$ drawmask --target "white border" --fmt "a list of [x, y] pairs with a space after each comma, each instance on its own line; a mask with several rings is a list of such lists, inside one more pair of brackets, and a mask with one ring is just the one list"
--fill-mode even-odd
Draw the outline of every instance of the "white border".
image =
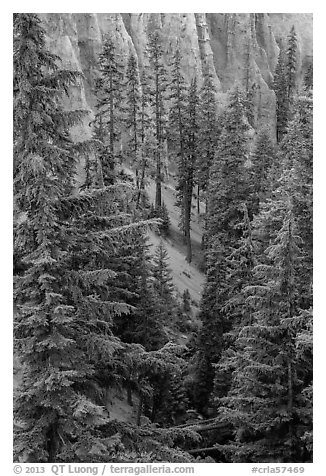
[[[325, 270], [325, 240], [326, 202], [324, 193], [326, 180], [325, 167], [326, 155], [324, 151], [326, 145], [324, 140], [326, 108], [324, 104], [326, 83], [325, 66], [325, 28], [326, 16], [321, 1], [302, 1], [288, 2], [276, 0], [269, 2], [254, 1], [242, 2], [230, 0], [224, 3], [214, 2], [165, 1], [161, 3], [121, 1], [114, 4], [106, 1], [78, 2], [69, 2], [60, 0], [50, 3], [42, 1], [17, 1], [9, 2], [4, 5], [0, 16], [1, 52], [1, 146], [0, 164], [2, 177], [0, 189], [1, 223], [1, 312], [0, 316], [2, 341], [0, 346], [1, 378], [2, 387], [1, 396], [1, 462], [8, 464], [8, 470], [1, 471], [2, 474], [12, 474], [12, 13], [25, 11], [38, 12], [87, 12], [91, 6], [92, 11], [102, 12], [109, 11], [113, 13], [143, 12], [194, 12], [198, 11], [213, 12], [217, 10], [222, 13], [229, 12], [314, 13], [314, 21], [314, 170], [314, 312], [315, 316], [314, 341], [315, 348], [314, 355], [315, 364], [314, 369], [315, 403], [314, 426], [314, 462], [304, 474], [324, 475], [321, 465], [324, 459], [325, 410], [325, 354], [321, 353], [325, 346], [326, 333], [325, 328], [324, 296]], [[250, 474], [250, 465], [211, 465], [196, 465], [196, 474], [219, 472], [224, 475], [229, 474]]]

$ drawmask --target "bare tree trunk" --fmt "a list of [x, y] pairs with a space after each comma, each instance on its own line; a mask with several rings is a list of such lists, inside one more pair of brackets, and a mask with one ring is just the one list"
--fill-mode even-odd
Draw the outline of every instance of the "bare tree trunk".
[[192, 259], [192, 255], [191, 232], [191, 214], [192, 192], [192, 188], [191, 184], [187, 183], [186, 184], [185, 190], [185, 194], [184, 221], [185, 237], [187, 248], [186, 260], [190, 263], [191, 263]]
[[161, 181], [161, 163], [160, 150], [155, 153], [157, 154], [156, 165], [156, 191], [155, 204], [155, 208], [156, 210], [162, 207], [162, 200]]
[[143, 402], [143, 398], [141, 394], [139, 397], [139, 401], [137, 414], [137, 418], [136, 422], [137, 426], [140, 426], [142, 413]]
[[110, 92], [111, 90], [110, 96], [110, 100], [109, 98], [110, 104], [110, 151], [112, 155], [112, 161], [114, 157], [114, 115], [113, 108], [114, 110], [113, 103], [113, 95], [112, 91], [113, 87], [113, 82], [112, 73], [110, 76]]
[[198, 183], [197, 188], [197, 214], [200, 215], [200, 187]]
[[57, 424], [58, 423], [54, 422], [49, 429], [46, 436], [47, 436], [47, 445], [48, 459], [47, 463], [54, 463], [56, 460], [57, 453], [59, 444], [58, 440], [57, 425]]
[[132, 394], [131, 387], [130, 383], [128, 383], [127, 390], [127, 401], [130, 406], [133, 406]]
[[292, 368], [292, 364], [291, 360], [289, 360], [288, 365], [288, 410], [290, 419], [289, 422], [289, 435], [291, 443], [291, 447], [292, 449], [294, 445], [293, 436], [293, 423], [292, 419], [293, 413], [293, 379]]

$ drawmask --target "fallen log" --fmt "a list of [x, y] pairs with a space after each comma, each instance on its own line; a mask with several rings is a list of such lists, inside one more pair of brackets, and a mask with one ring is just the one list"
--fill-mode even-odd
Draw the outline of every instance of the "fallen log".
[[205, 452], [205, 453], [215, 451], [219, 449], [216, 447], [207, 447], [209, 448], [204, 448], [191, 450], [187, 450], [188, 453], [191, 454], [196, 454], [200, 453]]
[[211, 418], [213, 419], [201, 420], [190, 422], [172, 427], [169, 428], [171, 429], [178, 428], [182, 428], [191, 427], [204, 424], [210, 423], [214, 423], [216, 422], [216, 418]]

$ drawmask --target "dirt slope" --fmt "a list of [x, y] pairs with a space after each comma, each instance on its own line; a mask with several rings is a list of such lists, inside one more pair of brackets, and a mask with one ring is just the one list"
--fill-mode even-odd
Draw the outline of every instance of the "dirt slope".
[[[179, 217], [179, 209], [175, 206], [176, 196], [176, 192], [172, 185], [168, 184], [162, 187], [163, 200], [168, 210], [171, 224], [169, 237], [163, 241], [168, 252], [170, 260], [169, 264], [171, 268], [175, 286], [181, 294], [188, 288], [193, 300], [199, 303], [204, 282], [204, 275], [198, 269], [201, 259], [201, 251], [202, 229], [200, 220], [194, 210], [193, 215], [192, 230], [191, 234], [193, 251], [193, 263], [189, 264], [185, 259], [186, 251], [186, 247], [183, 241], [182, 235], [178, 229]], [[147, 190], [150, 200], [154, 202], [155, 192], [155, 184], [153, 181], [148, 185]], [[150, 233], [150, 240], [156, 247], [159, 242], [160, 237], [154, 233]]]
[[[202, 239], [202, 219], [197, 213], [194, 199], [191, 229], [191, 234], [193, 254], [193, 261], [190, 265], [185, 259], [186, 253], [186, 249], [181, 232], [178, 228], [179, 218], [179, 208], [175, 205], [176, 199], [176, 192], [174, 186], [174, 180], [172, 176], [162, 185], [162, 199], [167, 207], [171, 224], [168, 238], [164, 239], [164, 243], [169, 255], [169, 263], [172, 273], [174, 284], [181, 295], [188, 288], [192, 299], [198, 304], [199, 303], [204, 282], [204, 275], [200, 270], [200, 265], [202, 261], [201, 243]], [[155, 182], [150, 179], [146, 189], [150, 202], [154, 204], [155, 196]], [[153, 253], [161, 238], [156, 234], [150, 231], [149, 236], [149, 241], [153, 245], [152, 250]], [[123, 171], [127, 174], [134, 176], [134, 172], [127, 166], [123, 165]], [[201, 213], [204, 213], [204, 204], [200, 203]]]

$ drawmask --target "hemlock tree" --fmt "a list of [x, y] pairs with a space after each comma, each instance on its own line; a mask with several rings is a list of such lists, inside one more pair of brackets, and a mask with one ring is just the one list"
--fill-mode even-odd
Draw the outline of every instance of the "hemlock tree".
[[245, 101], [246, 109], [246, 113], [248, 120], [249, 124], [253, 127], [255, 127], [256, 121], [256, 106], [255, 101], [256, 91], [257, 87], [255, 82], [253, 82], [252, 77], [253, 66], [252, 63], [252, 46], [251, 31], [250, 31], [245, 49], [246, 49], [245, 56], [244, 79]]
[[199, 370], [199, 387], [204, 386], [207, 390], [204, 400], [207, 406], [209, 399], [209, 394], [213, 388], [214, 372], [213, 365], [219, 361], [224, 344], [223, 334], [228, 331], [232, 323], [228, 321], [225, 307], [233, 285], [229, 278], [227, 257], [231, 256], [239, 246], [243, 231], [241, 224], [243, 220], [243, 207], [246, 203], [250, 216], [252, 205], [252, 198], [250, 194], [249, 174], [246, 165], [248, 154], [248, 139], [247, 132], [249, 127], [245, 115], [245, 109], [242, 92], [237, 88], [231, 93], [229, 105], [225, 113], [223, 125], [215, 158], [210, 170], [207, 197], [208, 206], [207, 221], [207, 235], [206, 260], [207, 264], [206, 281], [201, 306], [200, 316], [203, 324], [199, 339]]
[[306, 92], [308, 92], [313, 89], [313, 63], [310, 63], [307, 68], [304, 78], [304, 85]]
[[[180, 187], [183, 191], [183, 205], [182, 209], [183, 215], [183, 224], [187, 247], [187, 254], [186, 258], [188, 262], [192, 262], [191, 227], [192, 196], [195, 180], [195, 176], [198, 157], [198, 143], [199, 139], [198, 130], [199, 101], [196, 78], [194, 78], [188, 90], [186, 110], [186, 130], [185, 153], [185, 163], [180, 176]], [[197, 202], [198, 209], [199, 207], [199, 193], [198, 191]]]
[[218, 363], [214, 365], [215, 372], [214, 377], [214, 388], [212, 394], [211, 403], [218, 408], [218, 398], [225, 396], [229, 390], [232, 374], [235, 364], [235, 343], [239, 333], [243, 327], [252, 324], [252, 315], [250, 307], [246, 301], [245, 287], [254, 284], [254, 276], [253, 269], [256, 262], [255, 251], [252, 234], [251, 223], [249, 219], [248, 212], [245, 203], [242, 208], [243, 216], [242, 222], [238, 224], [242, 232], [242, 236], [237, 247], [232, 250], [226, 258], [226, 265], [228, 280], [227, 298], [224, 306], [224, 310], [230, 330], [224, 334], [224, 348]]
[[[187, 123], [187, 139], [186, 143], [187, 161], [187, 172], [186, 181], [188, 184], [188, 196], [190, 193], [190, 189], [192, 190], [195, 184], [196, 172], [198, 165], [199, 139], [199, 111], [200, 103], [198, 91], [197, 79], [195, 76], [190, 85], [188, 92], [188, 99], [187, 114], [188, 118]], [[198, 191], [197, 200], [197, 210], [199, 215], [199, 193]], [[189, 219], [191, 219], [191, 214], [189, 214]]]
[[125, 115], [125, 123], [127, 130], [128, 128], [129, 140], [128, 145], [130, 154], [133, 162], [135, 162], [140, 140], [139, 136], [140, 134], [140, 118], [141, 96], [140, 81], [137, 60], [134, 54], [132, 52], [128, 59], [126, 74], [125, 93], [126, 98]]
[[297, 91], [297, 77], [298, 63], [297, 54], [298, 52], [297, 37], [294, 25], [292, 27], [290, 33], [288, 37], [287, 58], [286, 66], [287, 88], [287, 96], [289, 112], [290, 113], [293, 104], [293, 100], [295, 95]]
[[117, 300], [122, 299], [132, 307], [131, 312], [123, 313], [114, 318], [114, 328], [115, 334], [125, 342], [130, 343], [139, 343], [147, 350], [155, 350], [164, 345], [168, 341], [163, 327], [164, 321], [163, 317], [164, 312], [163, 308], [159, 305], [160, 297], [154, 288], [151, 270], [151, 259], [149, 254], [147, 241], [144, 235], [144, 230], [140, 228], [127, 236], [125, 236], [124, 242], [118, 245], [112, 261], [112, 267], [115, 271], [115, 276], [111, 283], [110, 292]]
[[[254, 268], [256, 282], [245, 290], [247, 294], [247, 305], [251, 307], [252, 322], [240, 329], [233, 352], [226, 361], [232, 369], [232, 387], [226, 398], [217, 398], [217, 404], [224, 406], [219, 417], [232, 424], [235, 429], [235, 443], [226, 448], [232, 461], [310, 461], [312, 456], [312, 292], [312, 104], [310, 96], [301, 95], [294, 102], [292, 119], [288, 125], [288, 131], [282, 140], [279, 158], [283, 169], [276, 188], [261, 206], [261, 211], [254, 221], [254, 234], [257, 245], [257, 258], [261, 263]], [[284, 446], [288, 451], [284, 458]]]
[[140, 138], [141, 144], [137, 156], [137, 169], [139, 169], [139, 186], [137, 198], [137, 208], [139, 205], [142, 197], [142, 205], [145, 201], [145, 193], [144, 191], [145, 187], [146, 175], [150, 175], [154, 167], [155, 145], [155, 139], [153, 117], [153, 113], [151, 104], [150, 85], [148, 76], [148, 72], [144, 69], [141, 74], [140, 78], [141, 90], [140, 119]]
[[251, 172], [254, 190], [252, 191], [256, 194], [257, 206], [270, 193], [273, 188], [272, 177], [272, 169], [276, 167], [276, 147], [267, 129], [260, 130], [257, 135], [253, 152], [251, 158], [253, 165]]
[[249, 156], [249, 139], [248, 134], [249, 126], [246, 119], [243, 92], [237, 87], [230, 94], [229, 103], [223, 119], [223, 125], [214, 159], [209, 172], [207, 227], [209, 237], [217, 236], [221, 243], [230, 246], [236, 245], [242, 233], [237, 228], [238, 223], [242, 220], [242, 210], [244, 202], [248, 204], [249, 217], [252, 213], [250, 189], [248, 160]]
[[186, 362], [184, 358], [186, 347], [168, 342], [160, 349], [155, 352], [151, 352], [152, 363], [149, 367], [148, 377], [148, 381], [152, 389], [152, 391], [149, 414], [153, 422], [156, 422], [165, 426], [169, 426], [179, 423], [178, 419], [185, 418], [188, 401], [184, 384], [183, 373], [186, 367]]
[[268, 263], [257, 265], [254, 269], [258, 284], [247, 287], [248, 303], [252, 310], [253, 322], [240, 330], [236, 343], [237, 352], [233, 357], [234, 366], [231, 388], [227, 396], [220, 399], [220, 417], [233, 425], [235, 433], [235, 442], [224, 448], [233, 462], [280, 461], [306, 461], [309, 456], [302, 438], [311, 427], [307, 420], [306, 397], [302, 392], [304, 386], [296, 346], [296, 334], [293, 322], [299, 311], [297, 306], [298, 300], [296, 281], [297, 267], [300, 256], [294, 218], [290, 206], [282, 203], [278, 211], [283, 218], [283, 222], [273, 241], [265, 252]]
[[155, 145], [156, 149], [155, 154], [156, 171], [155, 178], [156, 188], [155, 205], [155, 209], [160, 209], [162, 205], [162, 193], [161, 189], [162, 177], [162, 159], [164, 142], [166, 137], [166, 113], [165, 104], [167, 92], [167, 74], [163, 59], [163, 54], [162, 41], [158, 32], [155, 32], [150, 35], [148, 47], [152, 73], [151, 74], [151, 86], [150, 91], [151, 97], [151, 101], [154, 111], [154, 123]]
[[120, 313], [126, 314], [131, 308], [120, 299], [112, 300], [111, 292], [115, 288], [110, 285], [117, 273], [111, 269], [111, 259], [123, 236], [139, 228], [139, 223], [131, 225], [121, 213], [121, 191], [115, 188], [88, 189], [79, 194], [72, 194], [72, 182], [75, 172], [74, 153], [90, 151], [90, 144], [73, 144], [69, 138], [69, 127], [84, 116], [84, 111], [65, 112], [61, 106], [61, 99], [70, 86], [76, 84], [78, 73], [58, 69], [59, 58], [49, 53], [45, 47], [45, 33], [36, 14], [16, 14], [14, 18], [14, 68], [15, 181], [14, 186], [18, 220], [15, 227], [15, 247], [19, 252], [22, 264], [16, 277], [14, 290], [17, 307], [14, 326], [15, 350], [22, 367], [22, 378], [15, 395], [15, 458], [22, 458], [30, 462], [107, 461], [125, 461], [134, 458], [149, 459], [150, 448], [159, 447], [172, 458], [190, 461], [186, 455], [158, 442], [162, 438], [168, 438], [172, 445], [173, 436], [155, 431], [140, 442], [134, 427], [134, 455], [129, 455], [124, 443], [130, 448], [129, 425], [112, 423], [105, 409], [104, 397], [107, 388], [120, 382], [125, 372], [127, 347], [112, 333], [113, 318]]
[[169, 268], [168, 261], [168, 253], [161, 239], [160, 242], [156, 249], [154, 254], [152, 271], [154, 280], [154, 286], [158, 293], [161, 299], [166, 303], [171, 301], [173, 290], [174, 289], [171, 269]]
[[276, 132], [277, 140], [279, 143], [286, 132], [286, 130], [288, 115], [287, 77], [286, 70], [286, 55], [283, 44], [281, 42], [277, 65], [275, 70], [273, 84], [273, 88], [275, 92], [276, 98]]
[[283, 43], [281, 43], [279, 57], [274, 76], [273, 88], [276, 94], [277, 106], [277, 141], [280, 142], [286, 132], [288, 123], [291, 118], [294, 98], [297, 91], [297, 79], [298, 65], [297, 54], [298, 50], [296, 33], [293, 25], [287, 40], [287, 49], [283, 48]]
[[281, 182], [291, 199], [294, 214], [298, 228], [298, 234], [301, 240], [299, 246], [301, 251], [300, 294], [300, 306], [308, 310], [312, 305], [312, 280], [313, 258], [313, 122], [312, 99], [309, 92], [308, 95], [299, 95], [294, 102], [293, 109], [293, 118], [288, 127], [288, 132], [281, 145], [281, 157], [283, 161], [284, 173]]
[[[84, 146], [73, 145], [69, 137], [69, 128], [84, 116], [84, 111], [65, 112], [61, 105], [62, 97], [78, 79], [78, 73], [66, 70], [59, 70], [59, 58], [49, 53], [45, 45], [45, 33], [37, 14], [14, 14], [14, 124], [15, 130], [14, 145], [15, 161], [14, 192], [19, 219], [15, 231], [15, 247], [20, 249], [24, 270], [15, 278], [14, 293], [18, 309], [14, 325], [15, 348], [23, 369], [22, 381], [18, 388], [15, 403], [15, 421], [17, 425], [15, 437], [15, 455], [31, 462], [80, 461], [93, 455], [94, 460], [100, 460], [103, 446], [110, 452], [111, 440], [103, 441], [98, 434], [98, 427], [107, 420], [103, 408], [90, 400], [84, 389], [94, 379], [94, 366], [88, 355], [87, 335], [93, 324], [80, 319], [81, 308], [69, 298], [69, 268], [67, 264], [68, 250], [73, 238], [78, 241], [74, 228], [67, 217], [60, 212], [60, 201], [72, 191], [72, 181], [75, 171], [74, 154]], [[112, 348], [113, 343], [110, 338], [107, 343]]]
[[100, 75], [95, 84], [95, 93], [97, 98], [96, 113], [93, 123], [94, 131], [94, 137], [100, 141], [102, 145], [99, 149], [99, 158], [103, 175], [104, 185], [109, 185], [113, 183], [113, 172], [115, 160], [115, 146], [119, 133], [118, 127], [122, 121], [120, 109], [120, 105], [122, 98], [122, 90], [123, 66], [119, 60], [114, 44], [111, 38], [106, 38], [103, 45], [103, 49], [99, 56], [98, 62]]
[[217, 137], [218, 131], [217, 122], [216, 99], [216, 88], [214, 84], [213, 79], [209, 72], [205, 71], [203, 75], [203, 84], [199, 94], [200, 98], [199, 117], [199, 142], [200, 160], [197, 165], [198, 183], [198, 194], [200, 190], [206, 191], [209, 179], [209, 169], [213, 162], [217, 144]]
[[129, 56], [126, 74], [126, 86], [125, 93], [126, 97], [125, 118], [124, 122], [129, 136], [128, 147], [128, 151], [133, 165], [136, 165], [136, 185], [138, 190], [137, 199], [137, 205], [139, 205], [141, 182], [141, 170], [139, 170], [139, 160], [137, 160], [141, 152], [142, 136], [144, 134], [142, 121], [144, 112], [142, 111], [141, 96], [141, 89], [138, 66], [136, 58], [133, 53]]
[[149, 461], [161, 459], [189, 462], [191, 457], [177, 448], [172, 448], [176, 440], [182, 438], [183, 432], [155, 429], [146, 432], [146, 436], [133, 425], [110, 420], [105, 408], [105, 396], [107, 389], [124, 379], [128, 360], [136, 360], [137, 349], [151, 364], [152, 358], [141, 349], [126, 346], [112, 333], [112, 321], [118, 313], [126, 313], [132, 308], [120, 300], [111, 300], [112, 281], [117, 273], [111, 269], [111, 259], [122, 240], [147, 223], [130, 223], [121, 209], [121, 185], [93, 190], [88, 183], [84, 192], [77, 194], [71, 185], [75, 174], [75, 155], [92, 151], [93, 143], [73, 144], [69, 137], [69, 129], [85, 116], [85, 111], [65, 111], [61, 105], [62, 97], [78, 81], [79, 73], [59, 69], [60, 59], [45, 49], [45, 33], [36, 14], [14, 14], [14, 144], [15, 166], [14, 181], [16, 222], [15, 227], [15, 250], [19, 251], [21, 266], [17, 267], [14, 290], [17, 311], [14, 325], [15, 351], [22, 366], [22, 376], [15, 397], [15, 458], [31, 462], [62, 462]]
[[180, 227], [185, 239], [187, 246], [187, 259], [190, 260], [191, 251], [190, 228], [191, 201], [192, 197], [192, 190], [189, 198], [189, 188], [186, 177], [187, 171], [186, 146], [187, 120], [186, 110], [187, 88], [186, 83], [181, 70], [181, 57], [180, 50], [177, 49], [173, 58], [170, 89], [170, 98], [171, 102], [169, 120], [169, 137], [173, 155], [175, 155], [176, 159], [178, 179], [177, 188], [177, 202], [180, 208]]

